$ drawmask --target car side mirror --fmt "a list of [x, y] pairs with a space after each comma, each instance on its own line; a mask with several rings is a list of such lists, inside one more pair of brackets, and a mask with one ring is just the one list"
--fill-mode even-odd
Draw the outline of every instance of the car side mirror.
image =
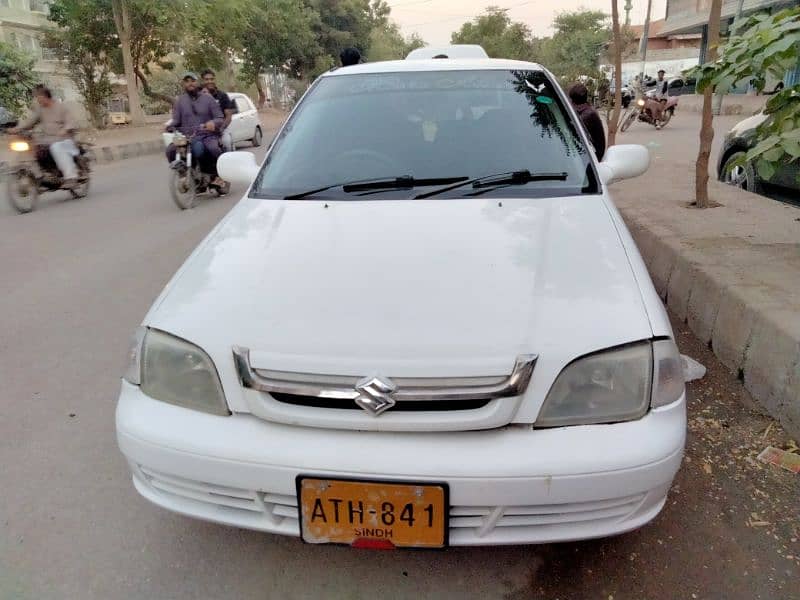
[[229, 182], [249, 185], [255, 178], [260, 170], [254, 155], [250, 152], [244, 151], [225, 152], [218, 158], [217, 165], [217, 169], [221, 178]]
[[609, 185], [615, 182], [640, 176], [647, 171], [650, 161], [650, 154], [647, 148], [641, 145], [624, 144], [611, 146], [607, 151], [599, 167], [600, 178], [604, 184]]

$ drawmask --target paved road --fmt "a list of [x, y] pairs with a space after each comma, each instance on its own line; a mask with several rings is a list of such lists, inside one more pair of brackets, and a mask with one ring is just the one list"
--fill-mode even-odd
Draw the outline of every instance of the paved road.
[[[694, 179], [694, 166], [697, 156], [699, 129], [701, 121], [701, 114], [684, 110], [679, 110], [664, 130], [658, 131], [652, 126], [639, 122], [634, 123], [627, 132], [619, 134], [618, 143], [633, 143], [646, 145], [652, 150], [653, 160], [671, 163], [675, 170], [676, 177], [685, 176]], [[733, 126], [748, 116], [746, 115], [722, 115], [714, 118], [715, 135], [712, 144], [712, 151], [710, 159], [711, 178], [716, 179], [717, 162], [724, 137]], [[775, 186], [769, 186], [764, 195], [773, 200], [799, 205], [798, 194]]]
[[37, 212], [19, 217], [0, 207], [0, 315], [0, 588], [0, 598], [48, 599], [301, 598], [548, 598], [552, 599], [797, 598], [800, 477], [756, 464], [752, 459], [765, 443], [786, 444], [785, 434], [767, 418], [748, 409], [741, 385], [687, 334], [681, 334], [681, 349], [710, 366], [709, 376], [692, 387], [689, 455], [665, 510], [649, 527], [617, 538], [570, 544], [489, 549], [452, 549], [442, 552], [377, 552], [306, 546], [300, 541], [193, 521], [154, 508], [135, 494], [114, 438], [113, 413], [128, 338], [161, 288], [190, 251], [235, 202], [236, 189], [230, 198], [204, 201], [194, 210], [180, 213], [168, 199], [165, 166], [160, 157], [147, 157], [98, 168], [91, 196], [81, 201], [43, 202]]

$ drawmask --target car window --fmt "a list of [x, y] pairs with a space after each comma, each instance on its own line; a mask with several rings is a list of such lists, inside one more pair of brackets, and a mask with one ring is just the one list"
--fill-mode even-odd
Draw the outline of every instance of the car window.
[[234, 99], [238, 112], [241, 113], [251, 110], [248, 102], [245, 97], [240, 96], [236, 96]]
[[[455, 71], [361, 74], [324, 77], [310, 90], [279, 137], [252, 190], [259, 197], [280, 198], [325, 186], [371, 179], [411, 176], [417, 179], [460, 177], [476, 178], [492, 174], [524, 170], [534, 173], [566, 173], [566, 181], [533, 182], [522, 186], [504, 187], [496, 193], [511, 196], [563, 195], [580, 192], [591, 178], [589, 153], [551, 81], [538, 71]], [[356, 199], [340, 189], [325, 191], [324, 198]], [[416, 190], [391, 191], [391, 197], [414, 197]], [[463, 188], [450, 195], [464, 194]]]

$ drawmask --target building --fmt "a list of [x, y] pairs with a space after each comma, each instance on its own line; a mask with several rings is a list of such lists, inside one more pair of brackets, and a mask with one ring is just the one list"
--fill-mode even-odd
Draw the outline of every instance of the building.
[[42, 40], [44, 33], [51, 25], [47, 18], [50, 3], [46, 0], [0, 0], [0, 40], [32, 55], [36, 58], [35, 70], [43, 82], [51, 88], [55, 96], [66, 102], [78, 117], [83, 117], [83, 109], [80, 95], [64, 69], [63, 64], [57, 59], [52, 50], [43, 45]]
[[[654, 76], [659, 69], [664, 69], [669, 75], [678, 75], [684, 70], [697, 64], [699, 59], [702, 37], [700, 33], [664, 33], [666, 21], [663, 19], [650, 22], [647, 44], [647, 61], [645, 67], [645, 75]], [[623, 73], [626, 80], [631, 78], [641, 70], [641, 56], [639, 52], [644, 32], [644, 25], [634, 25], [630, 27], [634, 37], [634, 42], [631, 46], [632, 50], [623, 59]]]
[[[665, 23], [661, 31], [665, 35], [673, 35], [697, 34], [701, 35], [700, 59], [703, 63], [707, 50], [708, 24], [711, 4], [711, 0], [667, 0]], [[757, 12], [768, 11], [776, 11], [792, 6], [796, 6], [800, 0], [742, 0], [723, 0], [721, 15], [721, 37], [726, 37], [736, 15], [740, 2], [742, 6], [742, 15], [746, 16]]]

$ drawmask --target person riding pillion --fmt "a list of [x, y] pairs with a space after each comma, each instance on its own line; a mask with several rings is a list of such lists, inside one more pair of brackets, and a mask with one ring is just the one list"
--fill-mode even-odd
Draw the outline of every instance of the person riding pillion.
[[233, 116], [237, 111], [236, 105], [226, 92], [219, 89], [216, 84], [215, 73], [212, 69], [205, 69], [201, 74], [204, 89], [217, 101], [224, 115], [224, 122], [221, 133], [221, 142], [226, 152], [233, 150], [233, 141], [229, 127]]
[[11, 134], [33, 129], [38, 124], [41, 132], [36, 140], [38, 144], [48, 147], [50, 154], [63, 176], [64, 180], [62, 187], [69, 189], [75, 188], [78, 183], [78, 171], [75, 159], [79, 154], [79, 150], [74, 141], [74, 136], [78, 128], [69, 111], [63, 103], [53, 98], [51, 90], [43, 84], [36, 85], [33, 91], [36, 102], [30, 116], [16, 127], [10, 130]]
[[[198, 160], [201, 167], [215, 178], [212, 184], [219, 185], [223, 184], [217, 173], [216, 162], [221, 153], [220, 142], [220, 135], [224, 122], [224, 116], [218, 102], [209, 94], [200, 93], [197, 75], [192, 72], [186, 72], [182, 79], [184, 92], [174, 103], [170, 127], [182, 133], [191, 139], [191, 147], [193, 156]], [[166, 154], [167, 158], [170, 163], [174, 162], [176, 155], [176, 149], [173, 143], [167, 147]]]

